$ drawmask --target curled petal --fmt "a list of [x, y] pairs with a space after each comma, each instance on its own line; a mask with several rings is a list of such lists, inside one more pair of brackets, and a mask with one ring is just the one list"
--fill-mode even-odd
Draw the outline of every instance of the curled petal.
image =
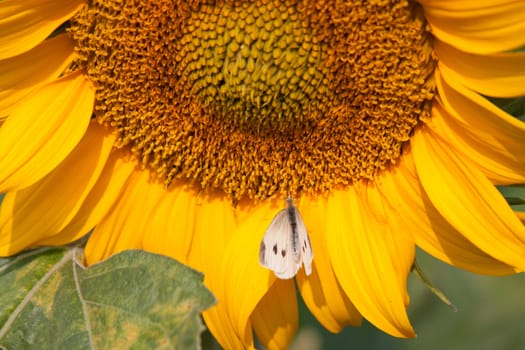
[[514, 268], [499, 261], [487, 254], [469, 241], [448, 222], [437, 210], [432, 204], [422, 187], [414, 166], [410, 147], [406, 147], [403, 152], [404, 156], [401, 162], [380, 179], [380, 189], [393, 212], [398, 213], [392, 217], [391, 224], [397, 232], [410, 228], [410, 232], [415, 238], [416, 244], [430, 254], [447, 263], [476, 273], [490, 275], [505, 275], [515, 273]]
[[[208, 195], [204, 197], [195, 193], [191, 189], [176, 185], [169, 191], [178, 191], [177, 198], [174, 203], [178, 212], [185, 213], [192, 217], [182, 221], [182, 226], [178, 225], [179, 220], [174, 221], [173, 234], [180, 243], [173, 242], [183, 246], [182, 249], [186, 249], [185, 245], [189, 239], [188, 254], [186, 260], [193, 268], [201, 269], [204, 273], [204, 283], [213, 293], [217, 300], [217, 304], [203, 313], [203, 317], [208, 327], [220, 344], [227, 349], [236, 349], [253, 348], [253, 337], [251, 324], [248, 319], [244, 333], [240, 334], [234, 325], [228, 310], [227, 299], [224, 286], [225, 280], [222, 274], [221, 264], [224, 257], [224, 252], [230, 237], [235, 230], [236, 226], [233, 209], [230, 202], [221, 196]], [[172, 210], [165, 213], [174, 218]], [[182, 250], [178, 246], [175, 251]]]
[[314, 252], [314, 259], [312, 273], [308, 278], [301, 269], [296, 278], [299, 289], [305, 303], [317, 319], [325, 328], [334, 333], [340, 332], [345, 326], [350, 325], [359, 326], [363, 319], [341, 287], [333, 271], [330, 258], [332, 253], [328, 250], [326, 239], [326, 201], [322, 198], [315, 199], [308, 197], [303, 197], [299, 207], [308, 230], [311, 242]]
[[446, 220], [471, 242], [490, 255], [504, 263], [522, 270], [525, 268], [525, 228], [513, 212], [503, 197], [481, 171], [467, 159], [461, 159], [427, 127], [422, 127], [417, 131], [412, 140], [414, 160], [415, 166], [422, 185], [432, 204]]
[[[327, 207], [327, 227], [328, 247], [331, 253], [333, 269], [342, 287], [360, 313], [378, 328], [392, 335], [400, 337], [415, 337], [406, 312], [407, 295], [406, 290], [407, 265], [413, 261], [415, 248], [412, 237], [405, 231], [393, 233], [381, 214], [382, 210], [370, 212], [370, 204], [375, 202], [374, 198], [369, 204], [354, 186], [345, 191], [335, 191], [328, 200]], [[397, 258], [401, 262], [394, 262]]]
[[293, 280], [277, 280], [272, 286], [254, 310], [251, 317], [253, 327], [258, 339], [262, 342], [266, 349], [286, 349], [290, 343], [298, 328], [298, 313], [297, 298]]
[[257, 305], [275, 282], [276, 278], [273, 272], [260, 266], [258, 259], [259, 246], [265, 231], [274, 216], [281, 208], [282, 204], [276, 202], [266, 201], [252, 209], [252, 214], [243, 221], [239, 223], [223, 254], [223, 262], [221, 269], [222, 289], [218, 291], [218, 296], [225, 298], [220, 302], [225, 302], [227, 312], [237, 335], [246, 344], [252, 344], [252, 334], [250, 318]]
[[436, 103], [432, 112], [433, 118], [425, 124], [434, 131], [442, 140], [446, 144], [463, 158], [466, 158], [473, 162], [494, 184], [503, 185], [525, 182], [525, 163], [521, 163], [518, 157], [506, 147], [506, 140], [502, 138], [485, 138], [477, 136], [478, 131], [474, 127], [468, 128], [464, 125], [455, 121], [440, 103]]
[[428, 126], [436, 130], [443, 140], [473, 162], [496, 184], [507, 184], [520, 183], [525, 180], [525, 145], [521, 141], [525, 131], [525, 124], [501, 110], [479, 95], [467, 89], [437, 70], [435, 76], [440, 98], [433, 107], [433, 118], [427, 122]]

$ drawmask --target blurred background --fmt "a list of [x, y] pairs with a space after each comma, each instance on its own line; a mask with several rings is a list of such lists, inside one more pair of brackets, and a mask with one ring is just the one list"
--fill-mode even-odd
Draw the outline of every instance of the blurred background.
[[435, 349], [466, 350], [518, 350], [525, 349], [525, 278], [524, 274], [502, 277], [489, 277], [472, 274], [447, 265], [418, 250], [417, 257], [418, 263], [434, 286], [441, 290], [457, 308], [456, 312], [435, 296], [413, 272], [410, 277], [408, 287], [411, 298], [408, 314], [417, 334], [416, 339], [397, 339], [383, 333], [365, 321], [362, 327], [348, 327], [339, 334], [331, 334], [318, 325], [305, 306], [301, 305], [300, 313], [301, 317], [300, 329], [291, 349], [296, 350], [340, 349], [379, 350], [431, 350]]

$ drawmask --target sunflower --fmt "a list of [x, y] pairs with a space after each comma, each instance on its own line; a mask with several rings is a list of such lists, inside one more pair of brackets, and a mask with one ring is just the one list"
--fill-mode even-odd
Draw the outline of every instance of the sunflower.
[[[91, 232], [84, 252], [89, 265], [123, 250], [136, 248], [167, 255], [205, 273], [205, 282], [218, 299], [218, 304], [202, 314], [208, 327], [224, 348], [253, 347], [255, 335], [267, 348], [286, 348], [298, 327], [297, 288], [309, 310], [328, 331], [338, 332], [347, 325], [359, 325], [363, 317], [385, 332], [397, 337], [415, 336], [406, 312], [409, 301], [406, 284], [417, 246], [446, 263], [480, 274], [505, 275], [525, 270], [525, 227], [494, 186], [525, 183], [525, 125], [492, 104], [485, 96], [510, 97], [525, 95], [525, 53], [511, 52], [525, 44], [525, 3], [521, 0], [384, 0], [380, 1], [294, 0], [157, 0], [28, 0], [3, 0], [0, 7], [0, 192], [6, 193], [0, 211], [0, 256], [9, 256], [29, 247], [67, 244]], [[294, 279], [280, 279], [257, 263], [262, 235], [290, 195], [304, 220], [315, 256], [309, 276], [301, 268]]]

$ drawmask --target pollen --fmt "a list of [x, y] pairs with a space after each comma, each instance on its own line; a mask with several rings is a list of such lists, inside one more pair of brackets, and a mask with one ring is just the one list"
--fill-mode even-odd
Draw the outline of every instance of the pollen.
[[79, 60], [74, 64], [82, 67], [96, 87], [95, 120], [114, 129], [118, 139], [117, 147], [130, 149], [140, 168], [147, 169], [167, 186], [175, 179], [184, 179], [203, 190], [221, 190], [234, 200], [244, 197], [263, 199], [275, 194], [294, 195], [301, 193], [319, 194], [366, 179], [373, 179], [400, 157], [403, 146], [420, 120], [429, 118], [434, 89], [432, 74], [436, 63], [428, 28], [418, 6], [408, 1], [347, 1], [257, 0], [251, 1], [93, 0], [71, 21], [69, 31], [75, 41]]

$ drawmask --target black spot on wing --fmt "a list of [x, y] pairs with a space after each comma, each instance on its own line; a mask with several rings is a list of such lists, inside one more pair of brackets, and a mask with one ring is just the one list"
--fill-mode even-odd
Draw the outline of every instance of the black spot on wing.
[[284, 258], [286, 255], [286, 250], [283, 249], [281, 252], [282, 257]]
[[277, 244], [275, 244], [272, 249], [275, 255], [277, 255], [278, 251], [278, 249]]

